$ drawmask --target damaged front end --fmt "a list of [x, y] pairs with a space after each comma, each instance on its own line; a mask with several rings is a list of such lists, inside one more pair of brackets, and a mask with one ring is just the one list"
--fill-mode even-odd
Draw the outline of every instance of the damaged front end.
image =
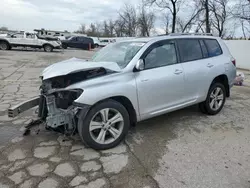
[[50, 78], [44, 79], [42, 76], [42, 84], [40, 87], [40, 96], [10, 108], [8, 111], [8, 117], [14, 117], [25, 111], [34, 107], [38, 105], [38, 117], [39, 121], [34, 122], [45, 122], [46, 128], [52, 130], [63, 133], [67, 135], [71, 135], [75, 133], [77, 129], [78, 114], [81, 110], [88, 111], [90, 106], [73, 102], [85, 91], [81, 88], [73, 88], [68, 89], [68, 86], [77, 85], [76, 83], [81, 82], [85, 80], [98, 77], [107, 74], [107, 70], [102, 67], [97, 67], [86, 70], [82, 70], [64, 75], [57, 76]]

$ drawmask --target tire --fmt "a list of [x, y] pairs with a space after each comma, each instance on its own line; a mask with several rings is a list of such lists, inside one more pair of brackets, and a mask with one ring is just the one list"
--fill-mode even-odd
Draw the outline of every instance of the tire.
[[[210, 88], [207, 95], [206, 101], [203, 102], [199, 104], [200, 110], [204, 113], [210, 115], [215, 115], [219, 113], [222, 109], [224, 105], [226, 98], [226, 91], [224, 85], [220, 83], [213, 83], [210, 87]], [[216, 92], [218, 92], [219, 91], [218, 95]], [[214, 101], [214, 102], [211, 101], [215, 100]]]
[[97, 44], [93, 45], [96, 47], [94, 48], [99, 48], [99, 45]]
[[0, 44], [0, 50], [9, 50], [10, 49], [10, 45], [6, 42], [5, 41], [1, 41]]
[[[84, 111], [80, 112], [78, 123], [78, 132], [83, 142], [92, 148], [98, 150], [103, 150], [112, 148], [118, 145], [125, 137], [127, 133], [130, 126], [130, 122], [129, 115], [125, 107], [121, 104], [113, 100], [107, 100], [97, 104], [90, 109], [86, 116]], [[116, 122], [113, 124], [108, 122], [115, 116], [120, 118], [115, 119]], [[100, 114], [109, 114], [106, 116]], [[108, 108], [108, 113], [105, 113]], [[105, 121], [105, 117], [108, 117]], [[90, 128], [93, 129], [94, 130], [90, 130]], [[100, 135], [104, 135], [103, 137]], [[93, 126], [90, 125], [93, 124]]]
[[67, 45], [66, 44], [62, 44], [62, 48], [65, 49], [67, 49]]
[[48, 44], [45, 44], [47, 45], [43, 45], [45, 46], [43, 47], [45, 52], [52, 52], [53, 50], [53, 46], [52, 46]]

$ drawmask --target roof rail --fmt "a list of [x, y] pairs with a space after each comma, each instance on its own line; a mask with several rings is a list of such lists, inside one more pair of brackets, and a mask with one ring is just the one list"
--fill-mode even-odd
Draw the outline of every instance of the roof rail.
[[169, 36], [174, 36], [187, 35], [196, 35], [209, 36], [215, 36], [211, 33], [170, 33]]

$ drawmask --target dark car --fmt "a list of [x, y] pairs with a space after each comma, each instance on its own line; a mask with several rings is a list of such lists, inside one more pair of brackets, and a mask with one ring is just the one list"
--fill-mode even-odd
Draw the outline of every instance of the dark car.
[[67, 40], [62, 40], [62, 47], [65, 49], [69, 47], [74, 48], [79, 48], [88, 50], [90, 45], [92, 49], [93, 48], [96, 46], [94, 46], [94, 42], [92, 38], [81, 36], [73, 36], [71, 37]]

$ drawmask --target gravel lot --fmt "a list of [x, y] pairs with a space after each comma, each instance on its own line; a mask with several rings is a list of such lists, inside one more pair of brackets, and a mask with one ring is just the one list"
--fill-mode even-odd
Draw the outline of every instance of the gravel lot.
[[225, 107], [220, 114], [213, 116], [208, 116], [201, 114], [196, 106], [185, 109], [145, 121], [132, 128], [124, 143], [113, 149], [100, 152], [95, 151], [82, 145], [78, 136], [67, 138], [59, 134], [47, 131], [40, 127], [33, 129], [30, 136], [22, 137], [21, 127], [28, 123], [30, 119], [35, 117], [34, 111], [29, 111], [19, 117], [12, 119], [7, 117], [6, 110], [11, 106], [37, 95], [40, 83], [39, 74], [47, 65], [73, 57], [82, 58], [90, 58], [94, 52], [78, 50], [67, 50], [48, 53], [37, 51], [0, 51], [0, 184], [0, 188], [17, 187], [25, 188], [34, 187], [44, 188], [65, 187], [82, 187], [99, 188], [103, 187], [126, 188], [152, 188], [156, 187], [167, 188], [194, 188], [199, 187], [210, 188], [235, 188], [250, 188], [250, 149], [249, 145], [250, 137], [250, 86], [233, 87], [231, 98], [226, 101]]

